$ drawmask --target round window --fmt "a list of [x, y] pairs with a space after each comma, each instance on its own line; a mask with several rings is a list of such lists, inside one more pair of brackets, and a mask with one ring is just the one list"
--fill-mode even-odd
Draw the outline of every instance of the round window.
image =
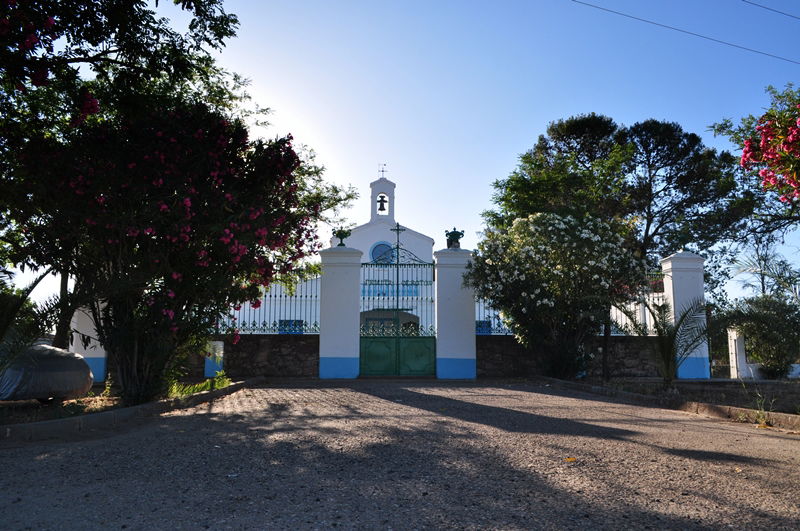
[[393, 248], [389, 245], [385, 243], [379, 243], [372, 248], [371, 255], [372, 260], [377, 263], [392, 263], [394, 260], [394, 255]]

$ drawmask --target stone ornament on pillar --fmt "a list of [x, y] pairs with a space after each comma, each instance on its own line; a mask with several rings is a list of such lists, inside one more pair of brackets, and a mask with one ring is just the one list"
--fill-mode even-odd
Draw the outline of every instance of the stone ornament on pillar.
[[460, 240], [464, 235], [464, 231], [459, 231], [454, 227], [452, 231], [444, 231], [447, 239], [447, 249], [460, 249]]
[[322, 263], [322, 273], [320, 291], [320, 328], [319, 375], [320, 379], [337, 378], [357, 378], [359, 374], [359, 329], [360, 265], [362, 254], [360, 250], [337, 246], [320, 251]]
[[470, 251], [457, 248], [450, 248], [434, 252], [436, 283], [436, 374], [438, 379], [476, 379], [475, 297], [473, 289], [464, 286], [463, 277], [472, 255]]
[[[664, 292], [666, 300], [670, 305], [673, 313], [673, 321], [696, 300], [704, 300], [704, 258], [694, 253], [681, 251], [661, 260], [661, 264], [664, 275]], [[707, 379], [711, 376], [707, 342], [703, 342], [681, 365], [678, 369], [678, 379]]]

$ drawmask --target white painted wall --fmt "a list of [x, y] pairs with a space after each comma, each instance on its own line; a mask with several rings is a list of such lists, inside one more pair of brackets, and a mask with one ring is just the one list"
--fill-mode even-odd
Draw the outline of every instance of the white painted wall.
[[[80, 334], [73, 332], [70, 351], [75, 352], [82, 355], [92, 369], [93, 379], [97, 382], [105, 380], [106, 370], [106, 354], [103, 348], [96, 339], [92, 339], [86, 347], [84, 347]], [[72, 330], [76, 330], [90, 337], [96, 338], [97, 336], [94, 323], [88, 310], [84, 309], [78, 309], [74, 314], [70, 325]]]
[[436, 274], [436, 343], [437, 377], [442, 378], [476, 378], [475, 294], [472, 288], [464, 286], [463, 277], [472, 255], [471, 251], [463, 249], [445, 249], [435, 252]]
[[322, 263], [322, 273], [320, 291], [320, 378], [355, 378], [359, 375], [360, 318], [359, 309], [360, 295], [359, 291], [361, 251], [345, 247], [333, 247], [320, 252]]
[[[664, 276], [664, 294], [672, 309], [674, 319], [679, 315], [696, 300], [704, 300], [704, 285], [703, 270], [704, 257], [690, 252], [681, 251], [661, 260], [661, 265]], [[678, 368], [678, 378], [701, 379], [710, 378], [710, 362], [707, 342], [702, 342]]]

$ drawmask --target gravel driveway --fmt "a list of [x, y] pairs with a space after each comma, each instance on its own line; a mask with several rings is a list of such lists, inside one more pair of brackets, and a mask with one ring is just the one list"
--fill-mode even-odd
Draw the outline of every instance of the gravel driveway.
[[0, 446], [0, 528], [5, 529], [127, 529], [466, 528], [538, 529], [704, 528], [797, 529], [800, 518], [800, 435], [672, 411], [628, 405], [581, 392], [560, 390], [538, 382], [480, 381], [473, 383], [368, 380], [355, 382], [285, 381], [242, 390], [207, 404], [154, 417], [117, 432], [66, 442], [43, 442]]

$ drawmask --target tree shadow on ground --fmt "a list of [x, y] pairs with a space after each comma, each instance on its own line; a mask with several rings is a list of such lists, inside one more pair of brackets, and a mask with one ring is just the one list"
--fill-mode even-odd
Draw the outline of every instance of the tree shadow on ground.
[[387, 393], [379, 387], [360, 389], [359, 391], [382, 399], [395, 401], [439, 415], [455, 418], [463, 421], [482, 424], [510, 432], [549, 434], [610, 439], [619, 439], [634, 434], [634, 431], [589, 424], [574, 420], [498, 407], [422, 393], [410, 389], [396, 390]]
[[[523, 445], [533, 435], [608, 437], [618, 440], [630, 432], [456, 400], [395, 387], [383, 393], [377, 390], [308, 395], [302, 403], [293, 401], [291, 394], [272, 399], [235, 415], [212, 403], [200, 413], [162, 416], [116, 436], [96, 440], [15, 448], [0, 457], [0, 466], [5, 472], [0, 480], [0, 510], [10, 528], [96, 527], [265, 528], [345, 527], [350, 528], [647, 528], [696, 528], [712, 526], [716, 521], [675, 515], [612, 491], [591, 471], [559, 459], [550, 459]], [[738, 524], [769, 528], [786, 524], [778, 516], [730, 508]], [[523, 446], [496, 450], [498, 430], [512, 434]], [[598, 488], [597, 493], [568, 487], [559, 479], [570, 475]], [[489, 433], [476, 431], [475, 426], [490, 427]], [[65, 491], [65, 478], [73, 479]]]
[[751, 464], [766, 465], [763, 460], [748, 457], [726, 452], [711, 451], [691, 449], [664, 448], [663, 451], [668, 454], [680, 457], [688, 458], [701, 461], [742, 463]]

